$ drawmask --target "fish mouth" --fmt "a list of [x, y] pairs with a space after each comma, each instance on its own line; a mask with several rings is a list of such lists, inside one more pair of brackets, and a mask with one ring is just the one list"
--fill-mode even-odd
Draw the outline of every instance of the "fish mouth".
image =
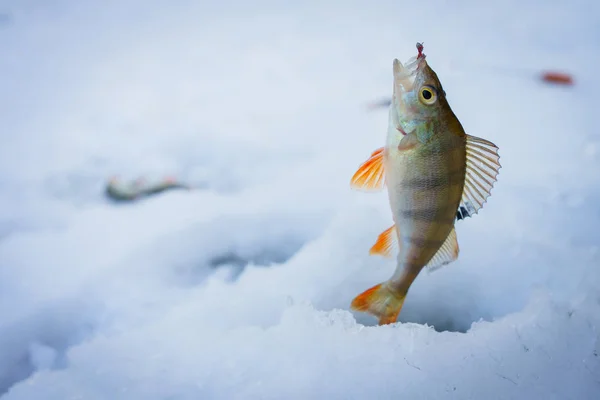
[[[403, 119], [411, 115], [413, 111], [409, 105], [413, 100], [416, 83], [421, 80], [421, 76], [427, 64], [425, 60], [426, 56], [423, 53], [423, 44], [417, 43], [418, 54], [410, 58], [403, 64], [398, 59], [394, 59], [393, 64], [393, 97], [392, 101], [394, 105], [395, 111], [398, 117], [403, 116]], [[405, 131], [398, 129], [403, 136], [408, 135]]]
[[398, 59], [394, 59], [393, 66], [394, 81], [396, 90], [402, 92], [409, 92], [413, 90], [417, 75], [422, 69], [425, 63], [425, 55], [415, 56], [409, 59], [406, 63], [402, 64]]
[[[414, 91], [416, 81], [424, 63], [424, 58], [411, 57], [403, 66], [398, 59], [394, 59], [393, 67], [394, 71], [393, 99], [392, 101], [397, 115], [406, 117], [411, 112], [407, 102], [410, 102], [407, 97], [410, 93]], [[408, 134], [405, 131], [398, 129], [401, 134], [405, 136]]]
[[413, 91], [417, 75], [423, 68], [426, 64], [425, 60], [426, 56], [423, 52], [423, 43], [416, 43], [418, 54], [409, 59], [406, 63], [402, 64], [398, 59], [394, 59], [393, 66], [393, 71], [395, 86], [394, 90], [400, 93]]

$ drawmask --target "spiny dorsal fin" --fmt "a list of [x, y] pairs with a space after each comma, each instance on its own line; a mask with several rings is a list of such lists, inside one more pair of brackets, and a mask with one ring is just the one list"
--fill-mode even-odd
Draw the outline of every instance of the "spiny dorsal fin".
[[490, 195], [494, 184], [497, 180], [497, 176], [501, 167], [499, 160], [498, 147], [490, 141], [466, 134], [467, 140], [466, 147], [467, 153], [465, 183], [460, 205], [457, 214], [457, 219], [462, 219], [476, 214], [483, 206]]
[[451, 231], [443, 244], [437, 252], [432, 258], [427, 265], [428, 271], [432, 272], [440, 268], [445, 265], [450, 263], [454, 261], [458, 258], [459, 252], [459, 247], [456, 234], [454, 227]]
[[362, 164], [360, 166], [351, 179], [351, 187], [358, 190], [365, 191], [379, 191], [383, 189], [385, 183], [384, 178], [383, 155], [383, 147], [373, 152], [369, 159]]
[[385, 257], [393, 257], [393, 248], [397, 246], [398, 242], [397, 237], [397, 233], [394, 224], [391, 227], [387, 229], [379, 235], [375, 244], [371, 248], [369, 252], [370, 255], [379, 255]]

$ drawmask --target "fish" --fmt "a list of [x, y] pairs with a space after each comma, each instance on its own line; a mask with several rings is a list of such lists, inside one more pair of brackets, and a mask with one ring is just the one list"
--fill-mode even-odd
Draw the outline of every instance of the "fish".
[[397, 59], [393, 60], [393, 96], [389, 107], [387, 137], [384, 146], [374, 151], [352, 176], [350, 184], [353, 189], [369, 192], [379, 192], [386, 186], [394, 224], [380, 234], [368, 253], [391, 258], [396, 251], [396, 269], [387, 281], [374, 286], [355, 297], [351, 303], [351, 310], [368, 313], [377, 317], [380, 325], [396, 323], [411, 285], [424, 268], [433, 271], [456, 260], [459, 255], [459, 247], [455, 226], [456, 221], [474, 216], [486, 203], [496, 182], [501, 166], [498, 146], [488, 140], [467, 134], [449, 104], [443, 87], [437, 74], [429, 65], [423, 52], [423, 43], [417, 43], [418, 54], [403, 64]]
[[164, 192], [168, 190], [181, 189], [191, 190], [192, 187], [183, 183], [172, 177], [166, 177], [159, 180], [149, 182], [142, 178], [130, 182], [122, 180], [115, 176], [109, 179], [105, 189], [105, 195], [110, 199], [116, 202], [134, 201], [135, 200]]

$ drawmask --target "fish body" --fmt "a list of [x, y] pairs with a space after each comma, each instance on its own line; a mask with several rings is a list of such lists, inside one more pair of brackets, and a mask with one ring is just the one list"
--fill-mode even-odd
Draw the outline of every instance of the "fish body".
[[389, 124], [385, 146], [373, 153], [370, 159], [363, 163], [352, 179], [352, 186], [359, 189], [379, 190], [387, 186], [394, 225], [382, 233], [370, 253], [391, 256], [392, 248], [397, 247], [397, 267], [389, 280], [370, 289], [355, 298], [352, 303], [352, 309], [368, 312], [378, 317], [380, 325], [395, 322], [411, 285], [422, 269], [428, 266], [433, 270], [458, 258], [459, 249], [454, 225], [456, 220], [475, 214], [484, 204], [496, 179], [500, 166], [496, 147], [493, 143], [467, 134], [446, 100], [446, 95], [436, 73], [429, 67], [418, 43], [419, 54], [403, 65], [396, 59], [393, 64], [394, 80], [393, 96], [389, 112]]
[[133, 201], [140, 198], [156, 194], [173, 189], [192, 189], [189, 186], [177, 181], [176, 179], [169, 177], [154, 181], [149, 182], [144, 179], [140, 179], [130, 182], [121, 180], [116, 177], [112, 177], [106, 185], [105, 193], [111, 200], [119, 202], [126, 201]]

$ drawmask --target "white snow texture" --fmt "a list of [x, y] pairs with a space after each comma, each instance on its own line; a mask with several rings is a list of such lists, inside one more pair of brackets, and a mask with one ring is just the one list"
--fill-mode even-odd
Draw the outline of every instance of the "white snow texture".
[[[1, 400], [310, 399], [600, 399], [600, 271], [600, 136], [596, 117], [600, 108], [600, 3], [596, 1], [339, 1], [161, 1], [7, 0], [0, 2], [0, 386]], [[478, 215], [457, 223], [460, 259], [433, 273], [422, 273], [411, 288], [398, 323], [379, 327], [374, 317], [348, 309], [354, 296], [391, 276], [396, 260], [369, 256], [368, 249], [392, 220], [386, 194], [351, 191], [348, 181], [357, 168], [386, 138], [387, 110], [366, 111], [366, 103], [392, 94], [392, 60], [415, 56], [415, 42], [424, 42], [427, 59], [442, 81], [450, 103], [468, 133], [497, 143], [503, 166], [490, 198]], [[112, 174], [126, 177], [174, 175], [197, 186], [197, 190], [169, 192], [129, 204], [113, 204], [103, 197], [103, 184]], [[572, 72], [575, 86], [548, 85], [536, 75], [547, 68]]]

